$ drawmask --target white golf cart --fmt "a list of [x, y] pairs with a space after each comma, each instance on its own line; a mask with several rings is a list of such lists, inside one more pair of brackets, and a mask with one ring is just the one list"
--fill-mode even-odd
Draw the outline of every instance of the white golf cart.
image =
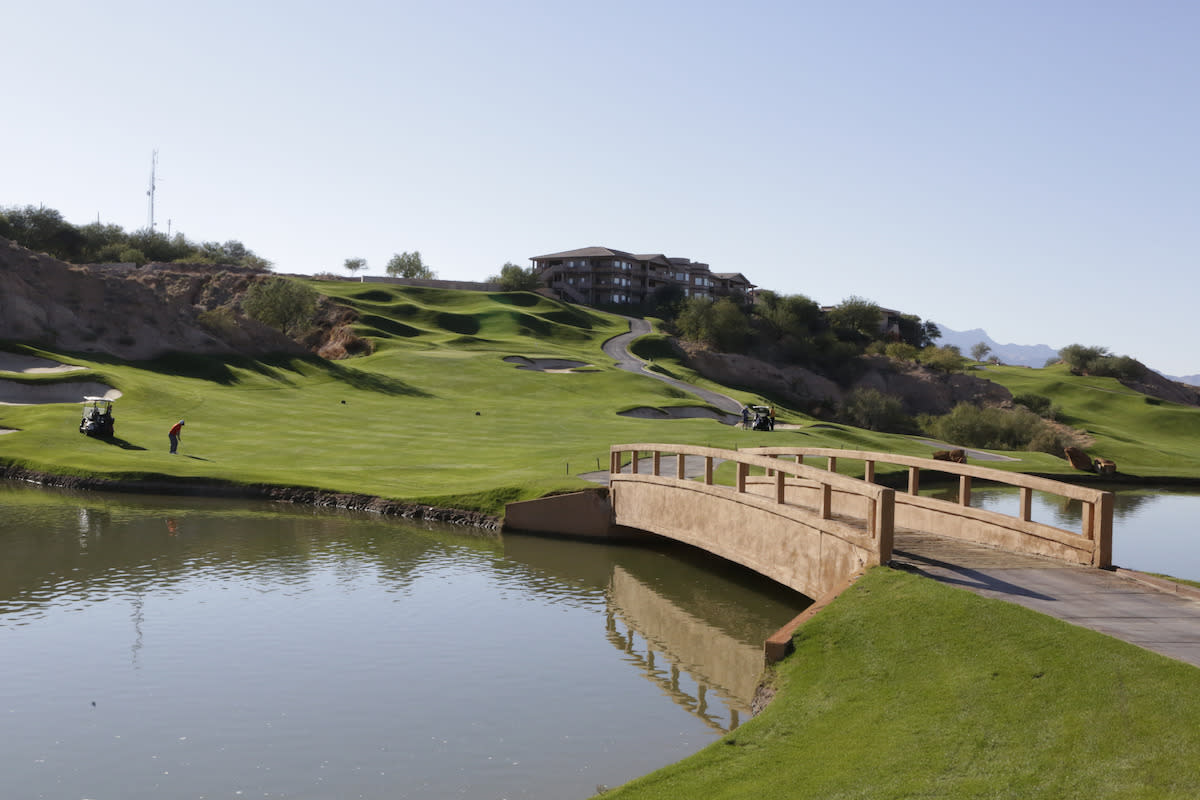
[[83, 410], [79, 428], [80, 433], [93, 437], [106, 438], [112, 437], [114, 433], [113, 401], [103, 397], [85, 396], [83, 403]]

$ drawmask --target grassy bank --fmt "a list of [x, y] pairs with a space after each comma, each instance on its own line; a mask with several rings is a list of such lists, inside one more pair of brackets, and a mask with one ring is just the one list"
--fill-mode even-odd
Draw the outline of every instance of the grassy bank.
[[[98, 475], [120, 480], [180, 479], [317, 488], [499, 513], [506, 502], [587, 485], [578, 474], [607, 467], [609, 445], [625, 441], [683, 442], [724, 447], [764, 443], [862, 447], [925, 454], [930, 448], [903, 439], [834, 426], [766, 434], [742, 430], [705, 419], [651, 420], [620, 416], [631, 408], [705, 405], [698, 398], [657, 381], [618, 370], [600, 348], [605, 340], [628, 329], [624, 319], [558, 303], [532, 294], [490, 294], [317, 281], [312, 285], [359, 310], [358, 332], [375, 342], [374, 355], [335, 362], [294, 358], [270, 362], [230, 361], [185, 355], [137, 365], [44, 350], [16, 349], [88, 368], [80, 373], [2, 376], [27, 385], [87, 381], [109, 384], [124, 393], [116, 405], [116, 439], [110, 442], [82, 437], [77, 431], [79, 406], [69, 403], [0, 407], [0, 426], [19, 430], [0, 438], [0, 462], [55, 474]], [[569, 373], [529, 371], [503, 360], [510, 357], [573, 359], [589, 366]], [[166, 430], [180, 417], [186, 420], [180, 456], [167, 454]], [[805, 415], [781, 408], [780, 421], [811, 422]], [[758, 395], [727, 390], [741, 402], [760, 402]]]
[[[337, 362], [290, 358], [267, 363], [184, 357], [134, 364], [28, 348], [13, 349], [85, 367], [80, 373], [0, 376], [32, 386], [87, 380], [122, 390], [112, 442], [78, 434], [79, 404], [0, 405], [0, 427], [19, 431], [0, 436], [0, 463], [44, 472], [132, 480], [214, 481], [316, 488], [501, 514], [506, 502], [588, 485], [579, 474], [605, 468], [611, 443], [647, 441], [733, 447], [762, 444], [852, 448], [928, 456], [933, 448], [917, 440], [824, 423], [782, 406], [778, 418], [804, 427], [763, 434], [700, 419], [653, 420], [620, 416], [632, 408], [704, 405], [698, 398], [656, 381], [616, 369], [600, 348], [605, 340], [628, 329], [623, 319], [525, 294], [486, 294], [314, 281], [317, 291], [337, 295], [360, 312], [358, 332], [375, 342], [374, 355]], [[874, 571], [798, 633], [796, 653], [777, 669], [778, 697], [765, 713], [693, 758], [622, 788], [613, 797], [1200, 797], [1197, 670], [1006, 604], [981, 599], [906, 574]], [[1096, 440], [1092, 452], [1116, 459], [1122, 474], [1200, 479], [1200, 410], [1147, 401], [1111, 381], [1074, 378], [1059, 370], [989, 369], [985, 375], [1013, 390], [1047, 395]], [[1012, 453], [1019, 461], [988, 463], [999, 468], [1079, 477], [1063, 460], [1041, 453]], [[514, 356], [576, 360], [587, 366], [571, 372], [531, 372], [503, 359]], [[662, 346], [647, 349], [659, 371], [683, 378], [696, 377]], [[179, 418], [187, 419], [180, 455], [167, 453], [166, 431]], [[730, 388], [725, 392], [745, 404], [767, 399]]]
[[796, 633], [796, 652], [778, 665], [773, 678], [779, 694], [764, 712], [696, 755], [603, 795], [606, 800], [673, 800], [680, 797], [729, 798], [1047, 798], [1194, 798], [1200, 795], [1200, 670], [1008, 603], [987, 599], [907, 573], [877, 567]]

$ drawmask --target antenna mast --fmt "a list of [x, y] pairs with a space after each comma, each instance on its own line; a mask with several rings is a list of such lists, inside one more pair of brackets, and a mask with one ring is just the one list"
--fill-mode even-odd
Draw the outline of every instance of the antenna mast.
[[155, 176], [157, 159], [157, 149], [152, 150], [152, 164], [150, 176], [149, 187], [147, 194], [149, 198], [149, 229], [152, 234], [155, 228], [154, 211], [154, 199], [156, 188]]

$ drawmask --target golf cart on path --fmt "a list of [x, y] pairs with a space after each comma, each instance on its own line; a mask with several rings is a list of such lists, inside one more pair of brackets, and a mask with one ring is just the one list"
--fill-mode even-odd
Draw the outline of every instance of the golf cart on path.
[[112, 437], [114, 433], [114, 422], [112, 410], [113, 401], [103, 397], [85, 396], [83, 402], [84, 406], [79, 429], [80, 433], [93, 437], [106, 438]]

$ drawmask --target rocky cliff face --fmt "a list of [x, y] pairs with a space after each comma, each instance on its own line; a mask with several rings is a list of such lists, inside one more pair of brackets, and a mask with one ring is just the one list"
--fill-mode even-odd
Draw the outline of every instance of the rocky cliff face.
[[256, 273], [201, 266], [151, 265], [142, 268], [75, 266], [31, 251], [0, 237], [0, 339], [37, 345], [61, 352], [104, 353], [126, 360], [150, 359], [169, 352], [266, 354], [305, 352], [305, 348], [275, 330], [247, 318], [238, 311], [236, 301], [250, 283], [263, 277]]
[[900, 397], [907, 414], [946, 414], [962, 401], [980, 405], [1003, 405], [1012, 401], [1011, 392], [999, 385], [969, 374], [945, 375], [915, 364], [902, 364], [881, 357], [864, 358], [864, 373], [848, 387], [842, 387], [830, 379], [799, 366], [780, 366], [747, 356], [713, 352], [685, 342], [682, 346], [689, 365], [708, 377], [729, 386], [740, 386], [778, 397], [799, 408], [819, 415], [833, 411], [847, 393], [857, 388], [872, 388], [891, 396]]

